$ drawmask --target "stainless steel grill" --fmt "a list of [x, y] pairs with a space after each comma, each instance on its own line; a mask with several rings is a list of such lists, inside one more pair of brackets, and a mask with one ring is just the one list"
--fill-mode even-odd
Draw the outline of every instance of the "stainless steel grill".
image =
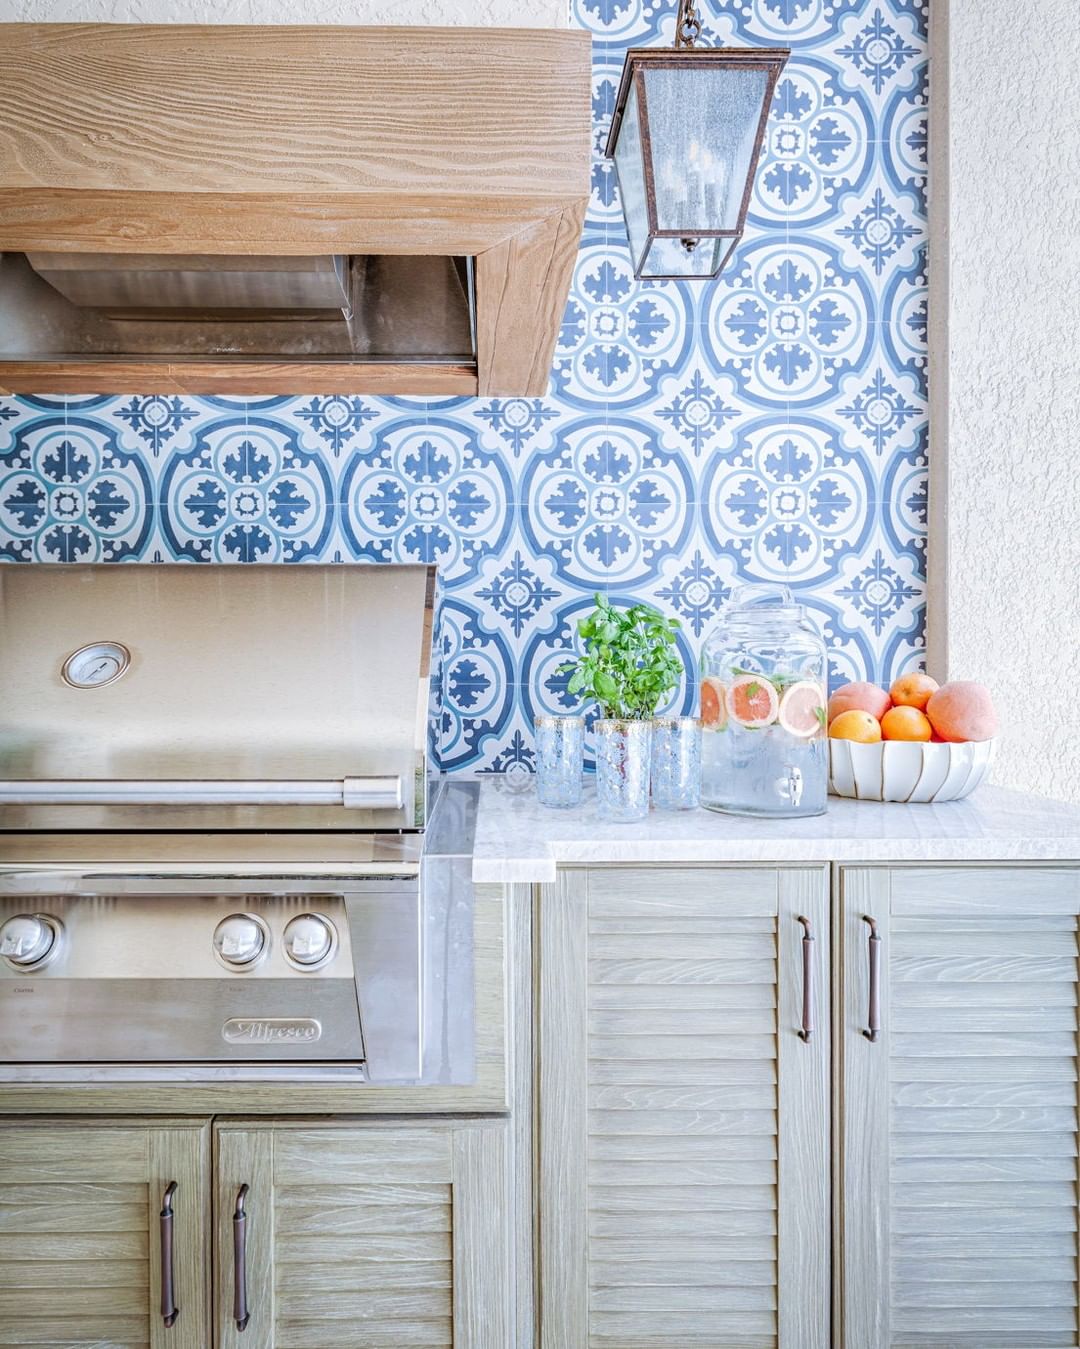
[[330, 1073], [362, 1082], [466, 1081], [472, 1072], [471, 905], [425, 863], [423, 831], [430, 799], [425, 752], [434, 573], [425, 567], [26, 566], [0, 570], [0, 1073], [10, 1078], [93, 1075], [204, 1076]]

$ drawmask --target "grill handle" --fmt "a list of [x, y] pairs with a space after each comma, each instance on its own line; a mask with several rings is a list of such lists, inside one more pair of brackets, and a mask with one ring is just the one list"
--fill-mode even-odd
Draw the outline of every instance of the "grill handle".
[[159, 1218], [160, 1228], [161, 1290], [160, 1310], [165, 1328], [170, 1328], [176, 1323], [179, 1313], [175, 1298], [173, 1250], [173, 1199], [178, 1187], [176, 1181], [170, 1181], [165, 1189]]
[[326, 780], [308, 779], [290, 780], [72, 779], [0, 780], [0, 805], [124, 805], [219, 806], [235, 805], [336, 806], [351, 809], [402, 809], [404, 802], [401, 776], [357, 776]]
[[233, 1315], [238, 1331], [244, 1331], [249, 1324], [250, 1316], [247, 1301], [246, 1255], [246, 1231], [247, 1217], [245, 1204], [249, 1186], [245, 1183], [240, 1186], [237, 1194], [233, 1222], [234, 1276], [234, 1302]]

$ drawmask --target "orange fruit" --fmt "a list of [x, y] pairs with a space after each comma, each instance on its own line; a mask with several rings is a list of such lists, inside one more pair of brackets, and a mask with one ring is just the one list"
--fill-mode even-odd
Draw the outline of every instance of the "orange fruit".
[[814, 681], [800, 681], [788, 687], [781, 698], [778, 717], [782, 727], [795, 736], [808, 737], [823, 729], [825, 724], [825, 706], [822, 688]]
[[899, 705], [891, 708], [881, 719], [881, 734], [885, 740], [912, 741], [930, 741], [933, 733], [931, 723], [927, 717], [919, 708], [909, 705]]
[[726, 701], [727, 687], [724, 682], [714, 676], [706, 676], [702, 679], [700, 694], [701, 718], [703, 726], [709, 729], [722, 730], [726, 727], [728, 718]]
[[857, 709], [850, 709], [840, 713], [829, 726], [829, 734], [831, 738], [843, 739], [867, 744], [879, 742], [882, 738], [881, 726], [877, 719], [868, 712]]
[[827, 713], [828, 721], [830, 725], [835, 718], [847, 711], [854, 710], [865, 712], [879, 720], [891, 705], [890, 695], [877, 686], [863, 681], [845, 684], [837, 689], [829, 699]]
[[925, 711], [935, 732], [944, 740], [954, 742], [990, 740], [997, 733], [998, 723], [989, 689], [976, 681], [952, 681], [944, 685], [930, 696]]
[[771, 724], [776, 720], [779, 708], [779, 698], [772, 682], [763, 676], [748, 674], [737, 677], [727, 691], [727, 709], [732, 719], [746, 728], [760, 728]]
[[895, 680], [890, 688], [889, 693], [894, 706], [904, 706], [924, 710], [930, 697], [939, 687], [938, 682], [925, 673], [914, 672], [902, 676]]

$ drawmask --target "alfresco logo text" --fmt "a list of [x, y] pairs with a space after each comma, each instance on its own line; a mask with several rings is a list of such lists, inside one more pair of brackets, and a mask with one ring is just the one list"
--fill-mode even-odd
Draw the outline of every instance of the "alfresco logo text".
[[322, 1032], [321, 1024], [313, 1018], [263, 1018], [259, 1019], [229, 1019], [222, 1026], [222, 1038], [229, 1043], [312, 1042], [320, 1039]]

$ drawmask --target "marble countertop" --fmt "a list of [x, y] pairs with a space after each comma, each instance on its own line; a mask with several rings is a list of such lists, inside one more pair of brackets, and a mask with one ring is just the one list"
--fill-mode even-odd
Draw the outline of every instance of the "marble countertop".
[[480, 780], [473, 843], [473, 880], [478, 883], [551, 883], [559, 865], [598, 863], [817, 862], [1080, 861], [1080, 808], [1003, 788], [984, 785], [966, 800], [936, 805], [883, 804], [830, 797], [828, 813], [816, 818], [776, 821], [724, 815], [704, 810], [673, 813], [652, 811], [647, 819], [631, 824], [614, 824], [598, 819], [593, 783], [588, 783], [581, 807], [562, 812], [539, 806], [531, 783], [488, 776]]

